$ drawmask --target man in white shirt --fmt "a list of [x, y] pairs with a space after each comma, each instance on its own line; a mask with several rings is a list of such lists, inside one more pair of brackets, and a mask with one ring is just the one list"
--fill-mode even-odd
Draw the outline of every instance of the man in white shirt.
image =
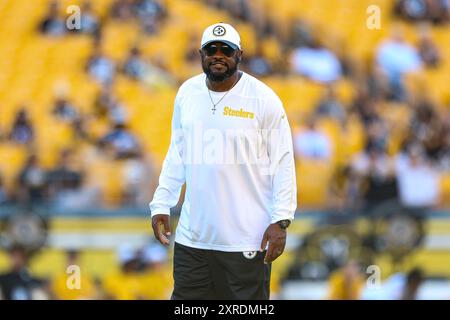
[[314, 81], [321, 83], [328, 83], [336, 81], [342, 76], [342, 67], [340, 61], [333, 52], [315, 43], [312, 47], [300, 47], [294, 50], [291, 57], [291, 63], [294, 71]]
[[282, 103], [275, 93], [262, 82], [238, 69], [242, 54], [239, 34], [231, 25], [220, 23], [210, 26], [204, 31], [199, 52], [204, 73], [187, 80], [180, 88], [175, 99], [173, 116], [171, 145], [164, 161], [158, 187], [150, 204], [153, 230], [157, 239], [165, 245], [169, 245], [170, 229], [170, 208], [177, 204], [182, 186], [186, 182], [186, 193], [175, 237], [174, 258], [174, 286], [172, 299], [269, 299], [271, 263], [284, 252], [286, 237], [286, 229], [294, 217], [296, 206], [296, 183], [291, 132]]
[[419, 54], [415, 48], [407, 43], [405, 40], [401, 29], [394, 29], [392, 37], [382, 42], [377, 50], [376, 57], [376, 62], [381, 69], [387, 76], [389, 80], [390, 89], [392, 92], [392, 97], [397, 100], [405, 100], [405, 88], [403, 82], [403, 78], [405, 74], [417, 72], [422, 68], [422, 63]]
[[305, 130], [302, 131], [295, 135], [294, 140], [294, 149], [296, 154], [299, 158], [314, 159], [327, 161], [331, 159], [332, 153], [332, 146], [329, 137], [324, 133], [318, 130], [317, 131], [315, 119], [312, 118], [307, 121]]
[[396, 172], [398, 181], [399, 195], [401, 203], [405, 208], [411, 209], [419, 212], [433, 207], [439, 203], [439, 178], [438, 173], [428, 162], [420, 145], [413, 145], [407, 150], [407, 154], [400, 154], [396, 160]]

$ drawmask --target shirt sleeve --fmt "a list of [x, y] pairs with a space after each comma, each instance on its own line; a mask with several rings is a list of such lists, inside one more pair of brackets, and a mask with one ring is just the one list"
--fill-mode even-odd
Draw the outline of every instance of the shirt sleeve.
[[157, 214], [163, 214], [170, 215], [170, 208], [174, 207], [178, 202], [183, 184], [185, 183], [185, 166], [183, 160], [183, 152], [184, 138], [183, 131], [181, 127], [180, 110], [180, 100], [179, 93], [175, 99], [173, 117], [172, 116], [171, 141], [170, 146], [163, 163], [162, 170], [159, 179], [159, 184], [149, 205], [152, 217]]
[[275, 95], [268, 99], [266, 105], [263, 123], [263, 129], [268, 130], [266, 141], [270, 165], [270, 173], [272, 180], [272, 189], [273, 195], [272, 200], [271, 223], [286, 219], [293, 220], [297, 204], [297, 189], [292, 137], [291, 131], [287, 117], [280, 99]]

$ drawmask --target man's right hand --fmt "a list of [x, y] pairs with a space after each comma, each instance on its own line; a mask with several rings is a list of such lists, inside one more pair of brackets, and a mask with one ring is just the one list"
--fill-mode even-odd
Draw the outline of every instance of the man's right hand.
[[155, 237], [161, 244], [168, 246], [170, 242], [169, 238], [171, 234], [170, 229], [170, 217], [169, 215], [161, 214], [157, 214], [152, 217], [152, 226]]

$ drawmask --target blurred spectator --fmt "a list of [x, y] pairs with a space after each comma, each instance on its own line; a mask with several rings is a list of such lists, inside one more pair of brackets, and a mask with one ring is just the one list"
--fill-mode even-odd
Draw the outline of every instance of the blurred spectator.
[[361, 274], [359, 263], [351, 259], [345, 266], [332, 273], [329, 279], [329, 294], [328, 298], [334, 300], [358, 300], [361, 298], [361, 294], [365, 284], [364, 276]]
[[433, 17], [432, 19], [433, 23], [438, 24], [444, 24], [449, 22], [450, 20], [450, 1], [448, 0], [432, 0], [433, 4], [434, 4], [433, 9]]
[[380, 117], [379, 118], [377, 113], [370, 122], [366, 123], [366, 132], [367, 130], [366, 139], [366, 145], [370, 147], [374, 147], [379, 150], [384, 150], [388, 147], [389, 135], [389, 130], [388, 125], [385, 120]]
[[42, 203], [45, 199], [47, 188], [47, 184], [46, 175], [44, 169], [39, 165], [37, 155], [30, 155], [25, 165], [20, 172], [18, 179], [19, 191], [18, 197], [20, 202], [30, 204], [38, 204]]
[[444, 118], [443, 125], [443, 141], [441, 151], [439, 152], [438, 159], [439, 157], [438, 163], [438, 167], [443, 171], [450, 171], [450, 112], [447, 112], [447, 114]]
[[189, 34], [189, 39], [185, 53], [184, 59], [188, 62], [189, 65], [193, 64], [198, 63], [199, 55], [198, 48], [198, 44], [200, 41], [197, 36], [196, 34]]
[[390, 38], [382, 42], [380, 46], [378, 47], [376, 55], [376, 62], [387, 75], [389, 80], [389, 84], [391, 93], [391, 99], [394, 100], [402, 101], [406, 99], [406, 94], [403, 82], [403, 76], [408, 73], [419, 71], [422, 65], [420, 57], [416, 49], [406, 42], [403, 34], [400, 29], [396, 28]]
[[421, 59], [425, 66], [429, 68], [437, 68], [441, 61], [440, 53], [437, 46], [433, 40], [429, 30], [429, 28], [422, 28], [419, 39], [418, 44], [418, 51]]
[[139, 22], [141, 22], [140, 26], [141, 25], [142, 32], [149, 35], [156, 34], [158, 31], [158, 24], [156, 19], [144, 19]]
[[323, 160], [329, 160], [332, 155], [332, 148], [330, 140], [328, 136], [316, 128], [316, 120], [313, 118], [311, 118], [307, 121], [305, 130], [301, 131], [294, 136], [294, 148], [296, 156], [300, 158]]
[[417, 298], [418, 291], [422, 283], [423, 283], [424, 277], [423, 271], [419, 268], [414, 268], [407, 274], [406, 278], [406, 282], [403, 289], [402, 294], [400, 299], [403, 300], [416, 300]]
[[379, 107], [378, 98], [372, 97], [369, 92], [368, 87], [363, 84], [358, 86], [356, 94], [354, 99], [351, 104], [350, 113], [356, 113], [361, 121], [362, 121], [364, 125], [369, 125], [369, 124], [379, 120]]
[[134, 17], [134, 0], [115, 0], [111, 6], [110, 13], [112, 18], [124, 21], [131, 19]]
[[354, 158], [352, 162], [351, 168], [354, 174], [352, 177], [357, 180], [355, 183], [359, 186], [358, 189], [364, 202], [365, 212], [369, 213], [373, 209], [383, 202], [395, 199], [397, 198], [397, 184], [395, 178], [395, 174], [394, 163], [383, 148], [381, 148], [375, 144], [368, 143], [364, 152], [357, 154]]
[[312, 259], [305, 254], [307, 252], [310, 245], [310, 234], [306, 234], [304, 238], [297, 245], [293, 253], [293, 260], [287, 268], [287, 270], [281, 282], [283, 283], [286, 281], [296, 281], [300, 280], [321, 281], [327, 279], [329, 276], [330, 270], [326, 263], [318, 260]]
[[373, 59], [367, 59], [364, 66], [363, 74], [359, 83], [355, 83], [360, 91], [363, 87], [368, 97], [376, 101], [384, 100], [389, 97], [389, 91], [390, 89], [389, 84], [389, 80], [387, 75], [380, 66], [375, 63]]
[[348, 164], [343, 165], [338, 165], [334, 171], [334, 173], [330, 183], [330, 194], [332, 197], [330, 203], [333, 210], [340, 212], [349, 212], [358, 207], [360, 202], [359, 195], [359, 186], [357, 183], [357, 178], [355, 177], [355, 173]]
[[[78, 250], [66, 250], [66, 263], [65, 268], [52, 279], [51, 283], [51, 287], [56, 299], [63, 300], [77, 300], [94, 299], [96, 298], [95, 285], [91, 278], [87, 274], [86, 270], [81, 270], [81, 264]], [[79, 275], [79, 278], [75, 278], [75, 275]], [[70, 284], [73, 287], [69, 287]]]
[[418, 21], [427, 19], [429, 16], [429, 10], [427, 0], [397, 0], [394, 9], [396, 14], [403, 17], [408, 20], [413, 21]]
[[142, 58], [140, 50], [136, 47], [135, 47], [130, 50], [130, 51], [129, 55], [123, 66], [123, 71], [129, 76], [135, 79], [143, 79], [146, 71], [147, 65], [143, 58]]
[[80, 171], [75, 169], [71, 160], [72, 152], [69, 150], [63, 150], [60, 155], [60, 157], [56, 167], [48, 172], [47, 177], [48, 188], [48, 192], [50, 199], [58, 198], [63, 197], [66, 193], [76, 191], [81, 188], [83, 175]]
[[283, 45], [288, 42], [285, 38], [282, 33], [278, 32], [278, 25], [267, 10], [267, 7], [261, 2], [257, 1], [249, 2], [247, 1], [251, 8], [249, 15], [251, 25], [252, 25], [258, 39], [266, 39], [272, 37], [278, 38]]
[[94, 104], [95, 112], [98, 117], [104, 117], [113, 122], [125, 122], [128, 116], [127, 112], [127, 108], [119, 101], [114, 93], [112, 84], [103, 84], [98, 95], [97, 96]]
[[443, 171], [450, 171], [450, 138], [447, 137], [445, 145], [440, 158], [439, 160], [439, 164], [438, 168]]
[[333, 49], [336, 56], [340, 63], [341, 67], [341, 72], [343, 77], [352, 78], [356, 75], [356, 66], [357, 60], [351, 55], [352, 49], [347, 41], [336, 37], [333, 41]]
[[165, 300], [170, 299], [173, 287], [173, 281], [172, 268], [168, 264], [168, 253], [165, 247], [158, 243], [153, 243], [144, 247], [141, 254], [141, 259], [143, 264], [142, 285], [142, 294], [144, 299]]
[[342, 75], [342, 70], [340, 62], [334, 53], [327, 49], [317, 40], [315, 40], [310, 47], [300, 47], [294, 50], [291, 57], [291, 62], [293, 71], [310, 79], [322, 83], [326, 83], [338, 80]]
[[141, 153], [140, 145], [137, 139], [128, 129], [126, 124], [121, 121], [117, 121], [114, 125], [111, 131], [107, 135], [100, 139], [99, 143], [100, 147], [112, 152], [113, 156], [117, 159], [134, 158]]
[[[53, 210], [57, 210], [59, 212], [64, 212], [68, 210], [74, 211], [81, 210], [91, 209], [102, 205], [101, 200], [101, 191], [98, 186], [92, 183], [92, 180], [84, 179], [82, 181], [83, 184], [78, 188], [76, 189], [70, 189], [62, 192], [58, 192], [56, 196], [51, 199], [52, 201], [51, 205]], [[93, 172], [92, 174], [94, 179], [98, 177]]]
[[258, 77], [263, 77], [268, 75], [272, 72], [272, 68], [270, 63], [265, 57], [263, 53], [263, 49], [261, 44], [259, 42], [256, 47], [256, 50], [255, 54], [245, 59], [246, 68], [247, 68], [249, 73], [254, 75]]
[[422, 21], [429, 21], [438, 24], [448, 22], [449, 18], [450, 2], [447, 0], [397, 0], [395, 4], [394, 9], [395, 14], [404, 18], [409, 21], [413, 22]]
[[140, 20], [141, 25], [145, 34], [153, 34], [158, 31], [158, 27], [167, 14], [165, 6], [158, 0], [137, 0], [135, 7], [137, 15]]
[[87, 65], [87, 70], [90, 75], [101, 84], [108, 84], [112, 82], [115, 74], [115, 65], [112, 59], [104, 55], [101, 49], [100, 44], [97, 44], [92, 55], [89, 59]]
[[412, 103], [414, 113], [411, 119], [410, 130], [410, 140], [414, 141], [416, 140], [424, 147], [427, 158], [428, 157], [434, 161], [437, 161], [440, 153], [441, 153], [445, 140], [445, 128], [441, 117], [436, 110], [436, 107], [425, 91], [420, 90]]
[[249, 21], [251, 17], [250, 13], [251, 9], [248, 3], [248, 1], [244, 0], [229, 0], [225, 1], [216, 1], [215, 6], [220, 9], [224, 9], [233, 17], [237, 19], [239, 19], [243, 21]]
[[110, 111], [110, 113], [109, 117], [110, 123], [116, 124], [121, 123], [121, 124], [125, 124], [129, 118], [128, 109], [118, 101], [117, 100]]
[[384, 281], [379, 288], [374, 288], [366, 287], [362, 295], [362, 299], [369, 300], [414, 300], [418, 299], [418, 292], [424, 280], [424, 274], [421, 268], [412, 268], [407, 274], [400, 272], [394, 274]]
[[100, 91], [95, 100], [94, 104], [96, 115], [102, 117], [108, 116], [110, 115], [110, 111], [116, 107], [117, 102], [117, 98], [116, 98], [114, 93], [112, 84], [103, 84], [100, 89]]
[[59, 5], [58, 1], [51, 1], [49, 4], [48, 12], [46, 16], [40, 24], [39, 28], [42, 33], [52, 36], [59, 36], [63, 35], [66, 31], [66, 27], [64, 19], [59, 15]]
[[28, 268], [29, 256], [27, 253], [25, 248], [17, 245], [12, 245], [12, 247], [8, 250], [11, 266], [10, 270], [0, 275], [0, 299], [9, 300], [46, 300], [50, 298], [50, 294], [46, 286], [46, 282], [42, 279], [36, 278], [31, 274]]
[[311, 26], [304, 21], [298, 18], [292, 24], [292, 26], [290, 32], [290, 39], [289, 44], [290, 46], [295, 48], [302, 47], [307, 47], [311, 45], [313, 41]]
[[135, 159], [128, 159], [124, 165], [124, 169], [122, 178], [123, 184], [123, 199], [122, 204], [130, 206], [138, 206], [146, 201], [150, 198], [155, 187], [154, 185], [153, 168], [149, 161], [146, 158], [143, 153], [138, 153]]
[[169, 72], [164, 64], [164, 62], [160, 60], [152, 64], [148, 63], [146, 64], [146, 68], [144, 76], [143, 81], [146, 85], [156, 88], [169, 88], [173, 86], [176, 82], [174, 76]]
[[71, 124], [71, 125], [73, 132], [73, 136], [75, 141], [83, 141], [94, 144], [96, 143], [96, 138], [93, 138], [86, 128], [86, 123], [89, 118], [89, 116], [85, 116], [80, 114], [74, 120]]
[[64, 121], [66, 121], [72, 123], [78, 116], [77, 110], [74, 105], [71, 104], [66, 97], [62, 96], [61, 97], [57, 97], [54, 103], [54, 106], [52, 111], [55, 116]]
[[107, 296], [112, 299], [123, 300], [132, 300], [143, 299], [142, 288], [142, 283], [139, 273], [138, 275], [139, 257], [135, 249], [130, 244], [126, 243], [120, 246], [117, 252], [120, 268], [119, 270], [106, 275], [104, 279], [104, 289]]
[[91, 2], [89, 1], [85, 1], [82, 6], [81, 10], [80, 25], [80, 29], [78, 30], [74, 30], [72, 31], [93, 35], [97, 34], [99, 31], [99, 20], [95, 13], [93, 12]]
[[338, 100], [336, 96], [334, 87], [332, 85], [328, 85], [315, 110], [315, 115], [319, 118], [323, 117], [327, 117], [332, 118], [338, 121], [342, 124], [345, 122], [346, 114], [343, 106]]
[[0, 171], [0, 205], [6, 203], [8, 201], [8, 197], [6, 191], [3, 180], [3, 177]]
[[419, 214], [437, 204], [439, 196], [439, 177], [435, 169], [427, 162], [420, 145], [413, 145], [408, 148], [407, 154], [400, 154], [396, 160], [396, 167], [398, 183], [398, 189], [400, 198], [402, 205], [417, 212]]
[[31, 121], [28, 116], [28, 113], [25, 108], [21, 108], [18, 112], [16, 116], [11, 130], [9, 136], [10, 139], [14, 142], [22, 144], [30, 144], [34, 139], [34, 130]]
[[141, 256], [142, 261], [144, 270], [162, 271], [168, 261], [168, 249], [159, 243], [155, 242], [147, 245], [142, 249]]

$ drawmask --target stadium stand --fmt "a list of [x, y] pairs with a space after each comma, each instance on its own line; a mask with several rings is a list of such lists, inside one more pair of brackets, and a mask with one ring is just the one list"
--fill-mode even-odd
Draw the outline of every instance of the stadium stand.
[[[123, 274], [116, 260], [117, 241], [113, 241], [115, 234], [131, 241], [136, 248], [148, 243], [151, 231], [145, 209], [153, 190], [151, 185], [130, 213], [124, 194], [130, 186], [124, 177], [132, 161], [152, 162], [149, 175], [154, 185], [169, 144], [173, 101], [178, 87], [184, 80], [202, 71], [196, 59], [197, 42], [205, 26], [220, 21], [230, 22], [240, 31], [245, 57], [256, 55], [260, 44], [263, 56], [272, 71], [262, 78], [283, 100], [294, 134], [304, 130], [307, 119], [314, 115], [318, 118], [318, 127], [331, 141], [333, 152], [329, 162], [321, 162], [297, 157], [299, 218], [293, 223], [289, 249], [274, 265], [273, 289], [282, 297], [283, 279], [295, 258], [296, 245], [316, 228], [317, 217], [306, 213], [312, 211], [363, 211], [369, 176], [362, 182], [354, 178], [354, 159], [370, 147], [383, 149], [394, 163], [413, 146], [420, 146], [422, 164], [435, 172], [438, 180], [439, 198], [429, 206], [433, 212], [425, 224], [426, 241], [405, 260], [402, 270], [406, 271], [418, 264], [428, 274], [450, 278], [450, 239], [450, 86], [450, 29], [447, 23], [417, 22], [406, 21], [394, 14], [395, 0], [366, 0], [350, 1], [330, 0], [290, 1], [268, 0], [251, 1], [179, 0], [91, 0], [92, 12], [99, 22], [99, 31], [91, 34], [70, 31], [64, 24], [74, 11], [66, 11], [71, 4], [83, 7], [84, 0], [56, 0], [56, 16], [64, 25], [62, 34], [41, 31], [40, 27], [53, 0], [1, 0], [0, 5], [0, 172], [8, 205], [20, 206], [18, 177], [29, 156], [36, 155], [42, 168], [48, 171], [56, 166], [60, 152], [68, 148], [73, 152], [77, 168], [85, 173], [78, 198], [66, 198], [63, 208], [71, 212], [69, 217], [57, 216], [51, 219], [49, 244], [31, 261], [31, 270], [39, 276], [55, 280], [54, 287], [60, 298], [86, 298], [71, 296], [61, 288], [61, 271], [64, 267], [66, 250], [73, 245], [80, 249], [84, 268], [93, 276], [91, 286], [98, 289], [87, 298], [167, 298], [170, 292], [146, 292], [139, 285], [160, 281], [154, 288], [170, 287], [170, 277], [157, 277], [151, 270], [132, 265], [132, 274]], [[395, 30], [403, 34], [406, 43], [416, 51], [423, 23], [427, 23], [427, 30], [441, 58], [435, 67], [422, 66], [416, 72], [406, 73], [393, 80], [375, 64], [380, 46]], [[290, 56], [297, 47], [329, 50], [340, 62], [341, 74], [336, 81], [323, 83], [294, 72]], [[118, 119], [126, 123], [128, 130], [138, 140], [143, 159], [132, 156], [118, 159], [99, 143]], [[34, 130], [33, 141], [20, 145], [9, 138], [14, 119], [22, 106], [27, 112]], [[342, 122], [328, 116], [315, 115], [316, 107], [330, 86], [335, 90], [337, 100], [344, 108], [345, 118]], [[146, 66], [143, 78], [135, 79], [124, 73], [122, 67], [132, 48], [139, 48]], [[74, 106], [76, 117], [62, 121], [52, 111], [57, 97], [64, 97]], [[98, 73], [112, 72], [112, 79], [106, 77], [103, 83], [89, 74], [87, 66], [97, 47], [105, 58], [98, 63]], [[377, 6], [381, 13], [381, 28], [371, 30], [366, 26], [369, 6]], [[384, 278], [396, 271], [387, 254], [380, 254], [375, 260], [385, 271]], [[109, 88], [106, 113], [97, 113], [98, 98], [105, 87]], [[96, 217], [97, 208], [125, 212], [122, 217]], [[0, 251], [0, 270], [5, 270], [9, 265], [6, 251]], [[51, 197], [46, 200], [50, 212], [59, 211]], [[171, 263], [164, 259], [165, 273]], [[78, 213], [88, 211], [92, 216]], [[249, 70], [244, 60], [243, 69]]]

